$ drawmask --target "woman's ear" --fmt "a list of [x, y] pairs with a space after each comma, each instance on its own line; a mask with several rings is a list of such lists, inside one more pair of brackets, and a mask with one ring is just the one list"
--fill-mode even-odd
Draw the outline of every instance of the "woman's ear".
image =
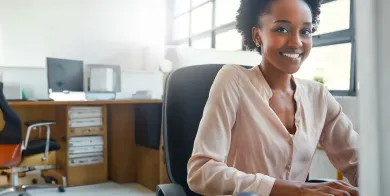
[[261, 32], [259, 28], [257, 27], [253, 27], [252, 30], [252, 35], [253, 41], [257, 48], [258, 48], [262, 45], [261, 36]]

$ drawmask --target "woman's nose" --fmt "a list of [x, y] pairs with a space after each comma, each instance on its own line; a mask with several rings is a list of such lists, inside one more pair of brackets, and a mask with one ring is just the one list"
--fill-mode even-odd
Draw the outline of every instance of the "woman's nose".
[[303, 43], [302, 45], [302, 41], [300, 35], [295, 33], [296, 34], [290, 34], [288, 42], [288, 46], [295, 48], [298, 48], [302, 47]]

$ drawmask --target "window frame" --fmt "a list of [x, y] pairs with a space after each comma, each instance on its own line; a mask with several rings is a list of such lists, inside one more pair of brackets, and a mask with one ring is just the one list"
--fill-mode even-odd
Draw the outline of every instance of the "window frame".
[[[166, 0], [167, 16], [167, 21], [166, 44], [169, 45], [180, 45], [185, 44], [191, 47], [193, 40], [197, 40], [211, 35], [211, 48], [215, 48], [216, 44], [216, 36], [217, 34], [226, 32], [230, 30], [235, 29], [236, 23], [235, 21], [219, 26], [215, 26], [216, 16], [216, 0], [209, 0], [202, 3], [196, 6], [192, 7], [192, 0], [190, 2], [188, 10], [179, 14], [175, 16], [174, 13], [174, 4], [175, 0]], [[350, 87], [349, 90], [330, 90], [331, 94], [335, 96], [357, 96], [356, 61], [356, 52], [355, 29], [355, 25], [354, 0], [350, 0], [350, 24], [349, 29], [342, 30], [313, 36], [313, 48], [317, 47], [341, 44], [344, 43], [351, 43]], [[211, 2], [212, 4], [212, 28], [203, 32], [193, 35], [191, 35], [191, 30], [192, 12], [198, 8]], [[187, 37], [178, 40], [174, 40], [173, 37], [174, 28], [173, 24], [175, 19], [186, 14], [189, 14], [189, 33]], [[338, 0], [324, 0], [321, 4], [325, 4], [331, 2]], [[242, 43], [242, 50], [247, 50]]]

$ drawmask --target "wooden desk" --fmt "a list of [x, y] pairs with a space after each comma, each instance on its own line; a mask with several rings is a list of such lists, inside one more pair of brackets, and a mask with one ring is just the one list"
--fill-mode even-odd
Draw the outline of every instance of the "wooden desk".
[[[55, 121], [56, 125], [52, 126], [51, 137], [61, 144], [61, 150], [57, 151], [56, 156], [56, 162], [62, 168], [57, 171], [67, 177], [67, 182], [68, 186], [74, 186], [99, 183], [104, 182], [110, 179], [116, 182], [121, 183], [137, 182], [150, 189], [155, 191], [156, 185], [160, 183], [160, 178], [165, 179], [158, 174], [165, 175], [165, 171], [161, 171], [162, 159], [161, 150], [143, 147], [135, 144], [135, 132], [134, 121], [136, 114], [133, 106], [140, 104], [161, 104], [162, 100], [117, 100], [115, 101], [75, 101], [65, 102], [41, 101], [9, 102], [9, 104], [21, 118], [22, 122], [31, 121], [39, 121], [46, 120]], [[103, 109], [103, 123], [102, 132], [97, 134], [103, 136], [105, 141], [104, 150], [105, 160], [103, 164], [72, 167], [68, 167], [68, 138], [76, 134], [70, 131], [68, 120], [68, 109], [74, 106], [101, 106]], [[32, 134], [32, 139], [37, 138], [38, 134]], [[23, 124], [24, 134], [28, 128]], [[96, 135], [96, 133], [89, 134], [85, 133], [80, 135]]]

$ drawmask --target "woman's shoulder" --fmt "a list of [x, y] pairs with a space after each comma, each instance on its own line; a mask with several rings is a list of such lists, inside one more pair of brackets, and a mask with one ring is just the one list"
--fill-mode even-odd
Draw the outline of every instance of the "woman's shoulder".
[[254, 89], [249, 87], [256, 85], [258, 80], [257, 78], [256, 71], [255, 67], [245, 66], [240, 65], [236, 64], [226, 64], [220, 69], [214, 81], [214, 86], [220, 87], [229, 88], [240, 89], [236, 91], [243, 92], [247, 90], [251, 91]]
[[219, 76], [222, 75], [231, 78], [235, 78], [237, 79], [250, 76], [252, 73], [253, 75], [253, 67], [240, 65], [236, 64], [227, 64], [223, 65], [218, 74]]
[[244, 67], [244, 66], [236, 64], [226, 64], [222, 66], [221, 71], [223, 71], [228, 72], [234, 74], [238, 74], [238, 73], [246, 70], [247, 68]]

